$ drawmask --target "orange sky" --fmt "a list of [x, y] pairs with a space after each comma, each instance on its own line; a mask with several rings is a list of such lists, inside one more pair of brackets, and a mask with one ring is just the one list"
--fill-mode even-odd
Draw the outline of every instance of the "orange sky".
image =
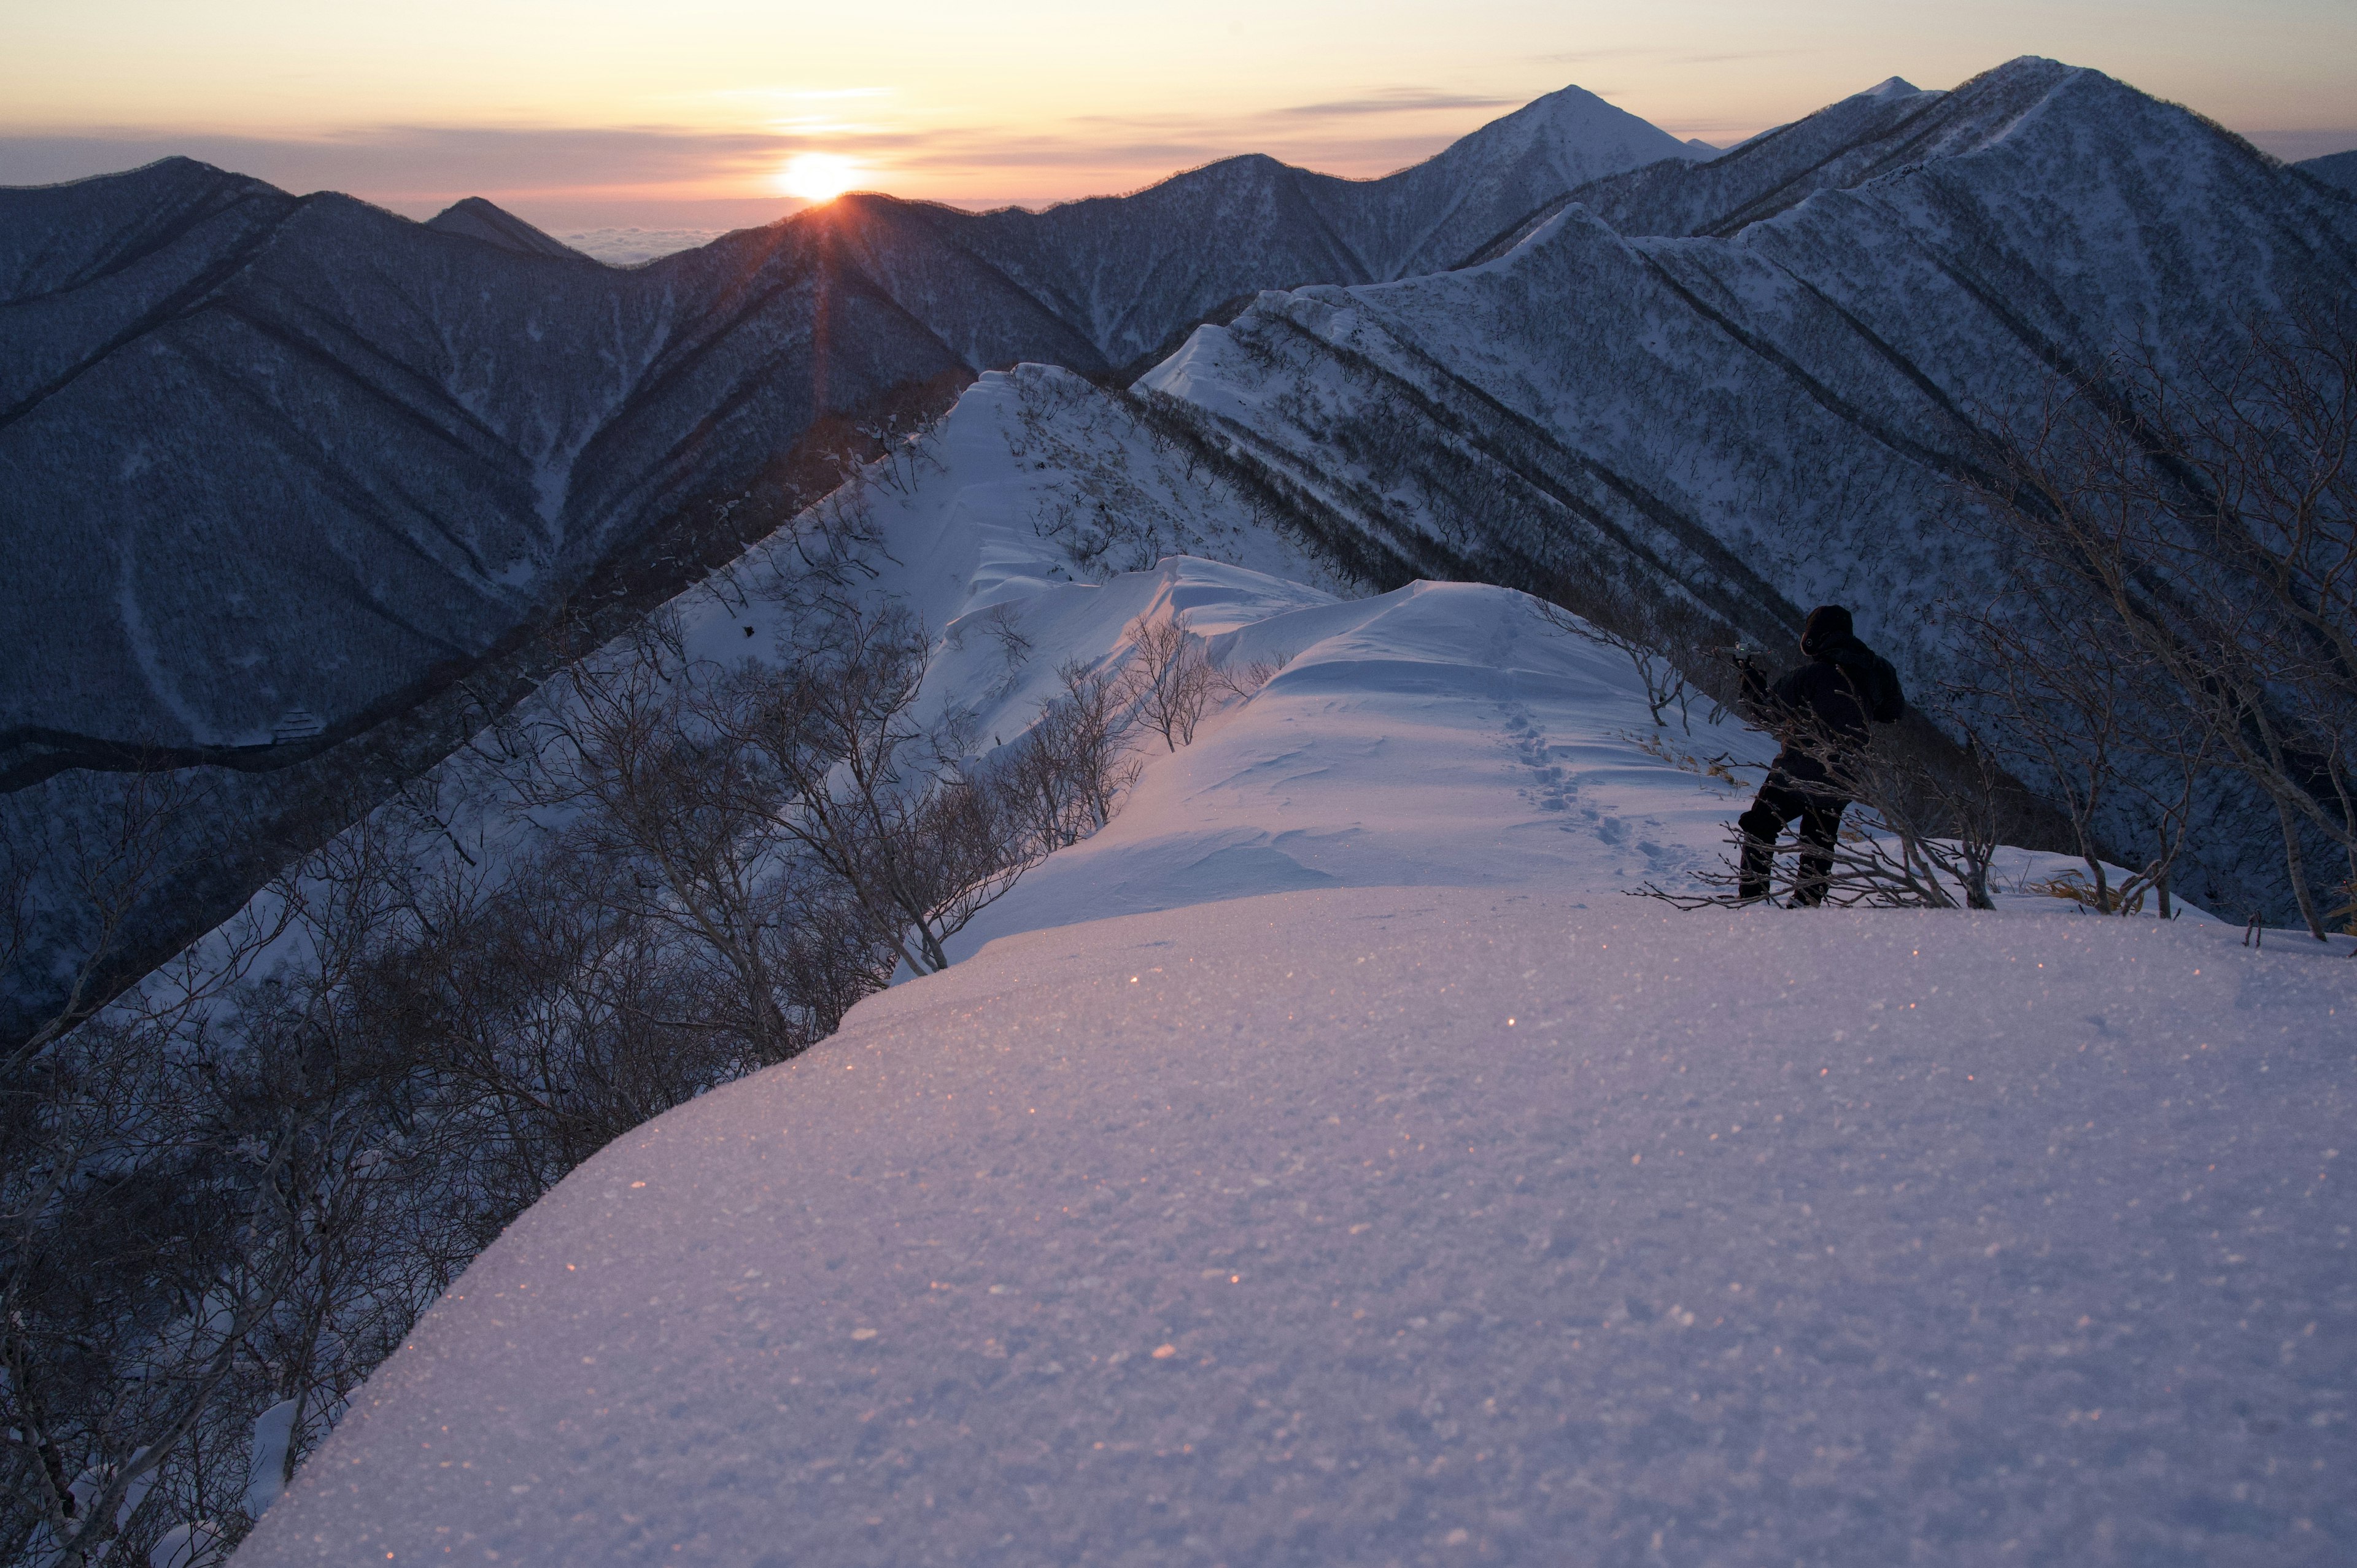
[[301, 190], [340, 188], [415, 214], [479, 193], [548, 226], [627, 222], [732, 227], [793, 208], [780, 173], [798, 155], [823, 153], [856, 185], [979, 207], [1125, 190], [1235, 151], [1262, 151], [1337, 174], [1376, 175], [1415, 160], [1534, 96], [1574, 81], [1678, 134], [1724, 144], [1895, 75], [1940, 88], [2021, 52], [2089, 64], [2200, 110], [2287, 156], [2357, 146], [2357, 5], [2348, 0], [2170, 0], [1925, 5], [1910, 0], [1695, 0], [1644, 5], [1492, 0], [1434, 4], [1283, 0], [1183, 5], [901, 0], [888, 8], [698, 0], [660, 7], [600, 0], [439, 0], [378, 7], [319, 6], [315, 0], [79, 0], [71, 6], [8, 0], [10, 48], [0, 53], [0, 184], [63, 179], [182, 151]]

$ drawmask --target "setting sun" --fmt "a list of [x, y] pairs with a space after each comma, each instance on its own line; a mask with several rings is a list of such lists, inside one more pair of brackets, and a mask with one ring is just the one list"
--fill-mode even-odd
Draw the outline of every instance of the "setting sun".
[[863, 171], [860, 165], [847, 157], [828, 153], [808, 152], [795, 156], [779, 169], [778, 186], [786, 194], [816, 202], [829, 201], [849, 188]]

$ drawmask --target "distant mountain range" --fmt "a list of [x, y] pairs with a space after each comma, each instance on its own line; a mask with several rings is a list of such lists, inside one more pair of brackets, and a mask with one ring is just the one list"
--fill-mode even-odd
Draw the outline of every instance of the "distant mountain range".
[[1931, 646], [1921, 610], [1953, 583], [1930, 518], [1991, 422], [2034, 409], [2056, 372], [2094, 384], [2114, 349], [2141, 342], [2181, 360], [2247, 320], [2357, 297], [2357, 203], [2194, 115], [2088, 70], [2024, 58], [1942, 93], [1893, 80], [1701, 163], [1659, 163], [1590, 181], [1477, 252], [1471, 265], [1380, 286], [1265, 294], [1227, 324], [1206, 327], [1138, 383], [1182, 402], [1418, 575], [1510, 577], [1577, 557], [1631, 565], [1755, 632], [1795, 632], [1810, 598], [1848, 594], [1881, 608], [1877, 636]]
[[2357, 149], [2301, 161], [2293, 166], [2303, 172], [2341, 189], [2357, 194]]
[[2024, 406], [2051, 371], [2091, 375], [2123, 338], [2190, 350], [2250, 313], [2357, 292], [2357, 209], [2348, 154], [2289, 168], [2199, 118], [2090, 70], [2023, 59], [1943, 94], [1893, 80], [1715, 156], [1570, 87], [1383, 180], [1347, 181], [1254, 156], [1217, 162], [1129, 196], [984, 214], [857, 195], [639, 267], [609, 268], [479, 199], [419, 224], [333, 193], [302, 198], [184, 158], [61, 187], [0, 190], [0, 517], [13, 570], [0, 579], [0, 822], [64, 822], [107, 795], [107, 770], [158, 760], [229, 779], [209, 875], [154, 920], [151, 945], [209, 925], [279, 861], [450, 746], [474, 714], [531, 682], [535, 639], [597, 635], [693, 579], [830, 482], [823, 451], [868, 413], [942, 402], [978, 370], [1038, 360], [1149, 392], [1311, 509], [1371, 573], [1526, 580], [1574, 560], [1696, 599], [1761, 635], [1785, 633], [1815, 598], [1843, 596], [1912, 672], [1937, 661], [1925, 607], [1972, 568], [1931, 524], [1944, 483], [1986, 416]]
[[[285, 859], [440, 754], [547, 663], [544, 645], [605, 635], [815, 499], [849, 420], [897, 407], [936, 406], [981, 369], [1039, 360], [1108, 380], [1265, 288], [1380, 281], [1459, 260], [1580, 183], [1651, 162], [1703, 154], [1575, 87], [1534, 102], [1418, 166], [1378, 181], [1340, 180], [1252, 156], [1210, 165], [1128, 197], [986, 214], [857, 195], [628, 271], [601, 265], [484, 200], [465, 200], [423, 225], [335, 193], [302, 198], [185, 158], [59, 187], [0, 190], [0, 522], [13, 569], [0, 578], [0, 827], [25, 842], [109, 809], [128, 768], [181, 767], [219, 792], [194, 850], [133, 946], [155, 955], [223, 915]], [[81, 941], [51, 909], [33, 964], [61, 962]]]
[[1227, 302], [1267, 287], [1379, 281], [1455, 263], [1580, 182], [1695, 150], [1578, 89], [1565, 89], [1385, 180], [1343, 181], [1260, 157], [1230, 158], [1127, 197], [981, 215], [880, 197], [854, 197], [628, 272], [597, 265], [486, 201], [468, 199], [422, 225], [335, 194], [299, 198], [183, 159], [60, 187], [0, 191], [0, 460], [11, 477], [0, 520], [22, 566], [0, 586], [0, 635], [14, 651], [0, 693], [0, 770], [26, 746], [70, 748], [77, 737], [182, 749], [258, 745], [290, 709], [319, 715], [330, 738], [351, 734], [564, 601], [618, 550], [646, 539], [694, 499], [737, 490], [822, 414], [855, 412], [912, 382], [1033, 359], [1109, 377]]
[[[1852, 604], [1863, 632], [1923, 689], [1952, 666], [1939, 624], [1943, 601], [1995, 588], [1972, 543], [1943, 520], [2001, 421], [2031, 419], [2058, 382], [2105, 394], [2113, 350], [2140, 344], [2179, 367], [2246, 328], [2357, 304], [2357, 200], [2189, 113], [2090, 70], [2025, 58], [1942, 93], [1891, 81], [1700, 164], [1655, 165], [1590, 182], [1480, 253], [1481, 264], [1380, 286], [1268, 294], [1225, 326], [1207, 327], [1139, 383], [1171, 399], [1390, 564], [1392, 576], [1468, 577], [1534, 586], [1597, 573], [1641, 596], [1688, 597], [1739, 630], [1789, 648], [1811, 604]], [[2234, 908], [2282, 907], [2282, 851], [2210, 834], [2186, 886]]]

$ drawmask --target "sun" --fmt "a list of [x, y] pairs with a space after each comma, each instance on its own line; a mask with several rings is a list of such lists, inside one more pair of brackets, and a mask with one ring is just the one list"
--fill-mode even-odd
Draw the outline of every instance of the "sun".
[[848, 189], [863, 172], [859, 165], [846, 156], [821, 152], [806, 152], [796, 155], [780, 168], [777, 177], [778, 187], [786, 194], [815, 202], [826, 202]]

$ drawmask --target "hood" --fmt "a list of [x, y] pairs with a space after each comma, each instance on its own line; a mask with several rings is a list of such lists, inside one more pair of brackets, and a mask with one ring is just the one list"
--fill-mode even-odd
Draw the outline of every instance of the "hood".
[[1807, 618], [1801, 639], [1803, 654], [1814, 659], [1828, 659], [1836, 646], [1855, 639], [1852, 614], [1843, 606], [1824, 605], [1813, 609]]

